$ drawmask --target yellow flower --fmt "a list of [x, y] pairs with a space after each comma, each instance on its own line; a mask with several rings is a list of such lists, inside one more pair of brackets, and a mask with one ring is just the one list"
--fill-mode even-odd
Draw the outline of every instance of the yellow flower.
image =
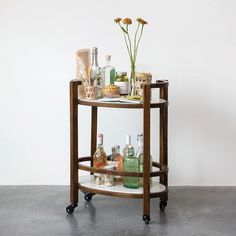
[[129, 25], [133, 24], [132, 23], [132, 20], [129, 18], [125, 18], [124, 20], [123, 18], [123, 23]]
[[141, 18], [137, 18], [137, 20], [140, 24], [145, 25], [143, 24], [147, 24], [149, 23]]
[[114, 19], [115, 24], [116, 23], [119, 23], [122, 19], [121, 18], [118, 18]]
[[137, 18], [137, 20], [140, 24], [143, 20], [142, 18]]

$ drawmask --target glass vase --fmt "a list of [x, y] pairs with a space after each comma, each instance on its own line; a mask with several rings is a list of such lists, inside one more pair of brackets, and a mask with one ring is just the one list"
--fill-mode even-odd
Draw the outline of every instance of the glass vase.
[[130, 96], [135, 96], [136, 94], [136, 93], [135, 89], [136, 91], [135, 86], [135, 64], [133, 63], [131, 63], [131, 74], [130, 79], [131, 89]]

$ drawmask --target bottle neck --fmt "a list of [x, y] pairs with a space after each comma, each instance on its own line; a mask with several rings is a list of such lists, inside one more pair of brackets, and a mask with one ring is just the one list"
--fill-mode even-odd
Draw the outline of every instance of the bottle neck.
[[117, 151], [116, 149], [117, 155], [120, 155], [120, 147], [117, 147]]
[[106, 66], [110, 66], [111, 65], [111, 61], [110, 60], [106, 60]]
[[138, 141], [137, 154], [137, 156], [141, 155], [143, 152], [143, 142], [142, 141]]
[[98, 65], [97, 54], [98, 56], [97, 52], [93, 52], [92, 55], [92, 67], [96, 66], [97, 68]]
[[103, 139], [101, 139], [99, 138], [97, 143], [98, 147], [102, 147], [103, 145]]
[[131, 145], [128, 149], [128, 156], [134, 156], [134, 149]]
[[126, 146], [131, 146], [131, 137], [132, 136], [128, 135], [126, 137]]

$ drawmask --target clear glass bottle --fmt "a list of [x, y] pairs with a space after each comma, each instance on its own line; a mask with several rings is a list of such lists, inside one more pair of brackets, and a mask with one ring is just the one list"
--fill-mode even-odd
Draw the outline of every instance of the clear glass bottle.
[[127, 76], [127, 72], [117, 72], [116, 79], [114, 84], [118, 86], [119, 86], [119, 91], [120, 95], [124, 95], [122, 96], [128, 95], [129, 91], [129, 81]]
[[[128, 152], [127, 156], [124, 157], [123, 167], [123, 171], [132, 172], [139, 172], [139, 166], [140, 168], [139, 160], [136, 155], [135, 156], [134, 150], [132, 146], [129, 146], [128, 148]], [[123, 185], [128, 188], [139, 188], [140, 184], [140, 180], [139, 177], [135, 177], [125, 176], [123, 178]]]
[[105, 151], [103, 147], [103, 134], [99, 133], [101, 134], [98, 134], [98, 141], [97, 139], [98, 144], [97, 148], [93, 156], [93, 167], [98, 168], [104, 168], [107, 163], [107, 159]]
[[96, 99], [102, 98], [103, 96], [103, 87], [104, 85], [103, 80], [101, 75], [101, 71], [99, 68], [97, 71], [97, 76], [94, 81], [94, 86], [96, 86]]
[[[141, 133], [140, 132], [137, 136], [137, 141], [138, 145], [136, 155], [139, 159], [140, 163], [140, 172], [143, 172], [143, 163], [144, 159], [143, 152], [143, 134]], [[150, 154], [150, 173], [152, 170], [152, 157]], [[143, 186], [143, 177], [140, 177], [140, 186]], [[150, 184], [152, 184], [152, 179], [150, 176]]]
[[128, 155], [128, 148], [131, 147], [134, 149], [132, 145], [131, 144], [131, 135], [126, 135], [126, 145], [123, 150], [123, 155], [124, 157]]
[[92, 50], [92, 62], [90, 70], [90, 77], [91, 85], [94, 85], [94, 81], [98, 78], [99, 70], [100, 72], [100, 67], [98, 65], [98, 51], [97, 47], [93, 47]]
[[111, 55], [106, 55], [106, 64], [102, 69], [102, 76], [104, 83], [104, 85], [107, 85], [114, 84], [115, 78], [115, 69], [112, 65], [111, 67]]
[[[113, 159], [115, 163], [116, 169], [117, 171], [122, 172], [123, 168], [123, 159], [124, 159], [122, 155], [120, 153], [120, 147], [121, 146], [117, 145], [114, 147], [116, 148], [115, 155]], [[115, 176], [115, 181], [118, 182], [122, 182], [122, 177], [120, 176]]]

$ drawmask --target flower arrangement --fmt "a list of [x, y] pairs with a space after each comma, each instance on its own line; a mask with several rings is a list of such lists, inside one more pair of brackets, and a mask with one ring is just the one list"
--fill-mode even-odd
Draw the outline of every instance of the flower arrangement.
[[[122, 18], [117, 18], [113, 21], [117, 24], [118, 24], [121, 29], [123, 33], [126, 46], [129, 55], [131, 66], [131, 74], [130, 78], [132, 86], [132, 88], [131, 95], [135, 95], [135, 90], [134, 92], [135, 86], [134, 88], [135, 74], [135, 65], [138, 52], [139, 45], [141, 40], [144, 28], [145, 25], [149, 23], [141, 18], [137, 18], [137, 20], [138, 24], [136, 29], [134, 39], [132, 44], [131, 39], [129, 31], [129, 27], [132, 23], [132, 20], [129, 18], [124, 18], [122, 21]], [[122, 24], [123, 22], [123, 26]]]

